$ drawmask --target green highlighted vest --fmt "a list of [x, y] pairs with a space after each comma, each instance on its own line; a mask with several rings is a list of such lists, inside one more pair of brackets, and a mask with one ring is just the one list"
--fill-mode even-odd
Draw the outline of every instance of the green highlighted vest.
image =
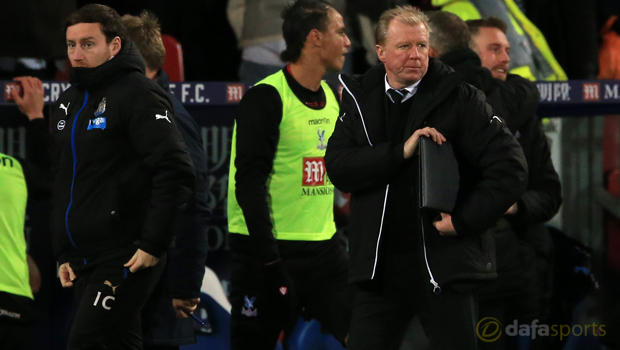
[[33, 299], [33, 295], [30, 289], [28, 267], [26, 257], [26, 244], [24, 230], [26, 207], [28, 194], [22, 166], [15, 158], [0, 153], [0, 183], [2, 187], [0, 191], [0, 291]]
[[[329, 240], [336, 231], [333, 215], [333, 195], [334, 187], [329, 180], [325, 169], [324, 156], [327, 142], [333, 132], [339, 111], [338, 102], [326, 82], [320, 83], [326, 95], [326, 106], [320, 110], [310, 109], [298, 100], [288, 85], [284, 73], [280, 71], [257, 83], [271, 85], [279, 92], [283, 106], [283, 116], [279, 127], [280, 135], [272, 171], [267, 183], [274, 238], [281, 240], [314, 241]], [[228, 231], [234, 233], [249, 235], [242, 211], [237, 202], [235, 194], [235, 166], [237, 129], [236, 124], [233, 133], [228, 192]]]
[[[441, 7], [441, 10], [453, 13], [460, 17], [463, 21], [478, 19], [492, 15], [502, 18], [508, 26], [507, 36], [510, 41], [525, 37], [531, 39], [532, 45], [526, 50], [518, 50], [521, 45], [514, 45], [511, 54], [511, 66], [510, 73], [519, 75], [532, 81], [541, 80], [553, 81], [560, 80], [567, 80], [567, 76], [551, 51], [544, 36], [540, 31], [521, 11], [513, 0], [504, 0], [497, 2], [493, 0], [431, 0], [433, 6]], [[491, 13], [494, 6], [505, 6], [506, 11], [503, 16]], [[525, 64], [529, 60], [521, 55], [530, 56], [529, 63]], [[515, 36], [511, 36], [511, 27]]]

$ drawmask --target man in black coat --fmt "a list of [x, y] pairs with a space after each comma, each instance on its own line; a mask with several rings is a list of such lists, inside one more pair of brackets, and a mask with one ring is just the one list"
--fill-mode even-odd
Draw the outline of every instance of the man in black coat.
[[[336, 187], [345, 192], [351, 192], [350, 233], [351, 264], [349, 282], [356, 282], [357, 292], [348, 345], [350, 349], [397, 349], [412, 317], [417, 314], [433, 347], [437, 349], [476, 349], [476, 328], [477, 305], [472, 288], [482, 282], [495, 278], [495, 254], [491, 227], [525, 191], [527, 170], [522, 151], [516, 140], [507, 130], [504, 123], [485, 102], [482, 92], [461, 81], [461, 76], [437, 60], [428, 58], [429, 34], [426, 15], [408, 6], [387, 11], [381, 17], [376, 31], [377, 53], [382, 63], [359, 77], [340, 76], [344, 89], [341, 110], [334, 133], [329, 140], [325, 158], [328, 175]], [[419, 209], [418, 169], [414, 161], [418, 141], [421, 136], [431, 137], [437, 144], [447, 140], [452, 143], [459, 166], [460, 189], [453, 213], [441, 213], [440, 219]]]
[[[498, 256], [498, 279], [480, 291], [480, 318], [493, 317], [505, 325], [516, 320], [525, 321], [543, 317], [541, 313], [545, 290], [544, 283], [551, 283], [549, 261], [552, 241], [544, 224], [557, 213], [562, 202], [560, 179], [551, 161], [550, 150], [539, 119], [535, 114], [540, 94], [535, 85], [522, 77], [508, 73], [510, 47], [505, 34], [506, 26], [502, 20], [492, 17], [486, 19], [464, 22], [456, 15], [445, 12], [433, 12], [429, 17], [434, 36], [431, 42], [431, 56], [438, 58], [464, 76], [464, 80], [483, 91], [487, 97], [487, 101], [504, 120], [523, 148], [529, 170], [527, 190], [497, 223], [494, 229]], [[503, 348], [503, 341], [481, 343], [481, 348]]]
[[192, 162], [173, 115], [172, 105], [164, 90], [145, 76], [144, 63], [135, 45], [124, 36], [124, 28], [117, 12], [107, 6], [90, 4], [73, 13], [66, 21], [66, 38], [68, 54], [72, 66], [70, 74], [71, 87], [61, 95], [52, 110], [52, 133], [54, 145], [54, 205], [52, 220], [56, 256], [60, 264], [59, 275], [62, 287], [75, 287], [77, 310], [69, 337], [68, 349], [141, 349], [140, 312], [164, 269], [166, 253], [172, 241], [174, 230], [195, 184]]
[[200, 127], [176, 97], [169, 92], [169, 76], [162, 68], [165, 60], [165, 48], [161, 39], [160, 27], [156, 17], [146, 11], [137, 16], [126, 15], [122, 17], [128, 36], [139, 48], [146, 65], [146, 75], [164, 89], [173, 104], [175, 119], [192, 158], [196, 179], [193, 196], [186, 207], [180, 227], [176, 232], [173, 246], [168, 251], [168, 268], [142, 312], [143, 320], [142, 324], [144, 345], [144, 349], [177, 349], [181, 345], [195, 343], [194, 321], [188, 316], [193, 313], [200, 301], [201, 286], [205, 271], [208, 244], [206, 226], [210, 211], [208, 200], [207, 178], [208, 172], [206, 156], [200, 135]]

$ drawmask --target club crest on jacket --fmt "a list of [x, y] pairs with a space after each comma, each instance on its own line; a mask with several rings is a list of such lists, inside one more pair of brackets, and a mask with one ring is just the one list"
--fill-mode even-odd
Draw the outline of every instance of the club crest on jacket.
[[100, 103], [97, 109], [94, 113], [95, 116], [99, 116], [105, 112], [106, 110], [106, 98], [104, 97]]
[[246, 316], [249, 317], [256, 317], [257, 315], [257, 309], [254, 308], [254, 303], [256, 299], [256, 297], [252, 297], [246, 296], [244, 298], [244, 307], [242, 307], [241, 313]]

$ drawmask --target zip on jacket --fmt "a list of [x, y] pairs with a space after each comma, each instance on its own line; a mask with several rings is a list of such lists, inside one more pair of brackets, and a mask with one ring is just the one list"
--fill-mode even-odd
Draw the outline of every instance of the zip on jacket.
[[[378, 263], [379, 249], [386, 210], [389, 190], [389, 183], [386, 187], [380, 226], [379, 229], [379, 233], [376, 244], [374, 262], [371, 280], [374, 280]], [[433, 292], [437, 294], [441, 293], [441, 288], [434, 278], [428, 261], [426, 245], [424, 234], [424, 226], [422, 222], [423, 250], [426, 267], [430, 277], [430, 282], [433, 286]], [[368, 142], [370, 146], [373, 146], [369, 136], [361, 109], [357, 100], [346, 84], [343, 80], [341, 75], [339, 75], [339, 79], [345, 89], [352, 97], [356, 105], [366, 136]]]
[[[80, 114], [86, 105], [88, 101], [89, 96], [88, 91], [85, 91], [85, 95], [83, 104], [79, 111], [75, 115], [72, 127], [71, 134], [71, 142], [73, 162], [73, 173], [71, 185], [70, 200], [67, 209], [65, 217], [65, 221], [66, 231], [70, 241], [75, 248], [80, 251], [75, 242], [71, 234], [69, 227], [68, 217], [70, 212], [73, 201], [73, 189], [76, 175], [77, 159], [75, 144], [75, 133], [77, 121]], [[86, 258], [83, 256], [84, 264], [88, 264]]]

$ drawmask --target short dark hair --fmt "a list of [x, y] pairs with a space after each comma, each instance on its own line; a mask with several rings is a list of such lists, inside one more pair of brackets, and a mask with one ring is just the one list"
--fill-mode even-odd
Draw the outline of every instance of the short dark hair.
[[473, 36], [477, 35], [481, 27], [482, 28], [496, 28], [500, 30], [505, 34], [507, 30], [507, 25], [502, 19], [492, 16], [485, 19], [481, 19], [471, 20], [466, 21], [470, 34]]
[[127, 35], [137, 46], [145, 61], [146, 65], [150, 70], [157, 71], [162, 68], [165, 61], [165, 48], [161, 38], [161, 29], [156, 16], [145, 10], [138, 16], [124, 15], [122, 19]]
[[461, 49], [465, 49], [469, 47], [471, 38], [467, 24], [455, 14], [443, 11], [433, 11], [428, 13], [429, 25], [434, 33], [430, 38], [430, 47], [434, 50], [441, 56], [451, 51]]
[[334, 8], [326, 0], [298, 0], [286, 8], [282, 13], [282, 17], [284, 20], [282, 27], [283, 36], [286, 44], [286, 49], [281, 53], [280, 57], [282, 61], [295, 63], [299, 58], [304, 47], [308, 35], [314, 28], [324, 33], [329, 25], [329, 10]]
[[71, 26], [82, 23], [99, 23], [101, 27], [102, 32], [106, 38], [106, 40], [109, 44], [116, 36], [123, 38], [125, 35], [125, 31], [119, 14], [113, 9], [107, 6], [99, 4], [88, 4], [74, 12], [68, 17], [65, 23], [65, 30]]

